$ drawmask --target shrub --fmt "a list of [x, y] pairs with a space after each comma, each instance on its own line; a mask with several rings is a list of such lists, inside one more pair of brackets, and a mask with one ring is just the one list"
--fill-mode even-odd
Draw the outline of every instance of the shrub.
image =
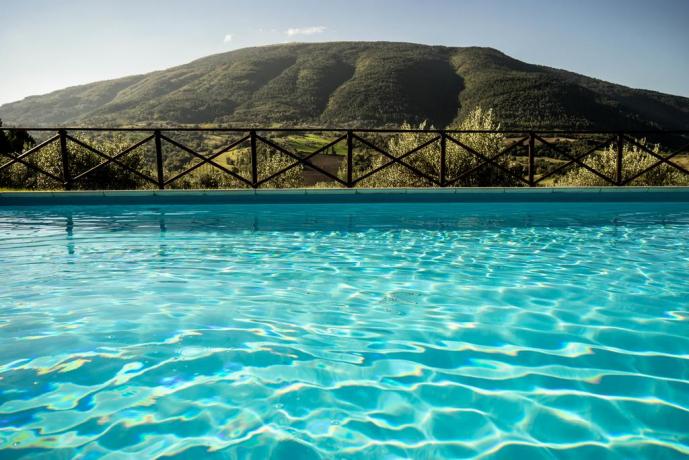
[[[644, 186], [689, 185], [689, 176], [666, 164], [662, 164], [631, 181], [629, 185]], [[623, 180], [632, 177], [648, 168], [659, 160], [634, 144], [627, 143], [623, 146], [622, 167], [622, 174]], [[611, 144], [605, 150], [594, 153], [581, 161], [588, 166], [613, 180], [616, 176], [617, 147]], [[606, 186], [611, 185], [602, 178], [580, 166], [574, 166], [556, 181], [556, 185], [573, 186]], [[646, 139], [637, 141], [658, 155], [662, 155], [659, 145], [647, 145]]]
[[[72, 183], [72, 188], [88, 190], [101, 189], [127, 189], [144, 188], [147, 184], [145, 180], [114, 163], [111, 163]], [[16, 163], [0, 173], [0, 184], [13, 188], [32, 189], [62, 189], [64, 184], [20, 163]], [[27, 162], [55, 175], [62, 179], [63, 173], [59, 140], [55, 141], [25, 158]], [[91, 151], [72, 142], [68, 142], [70, 175], [73, 177], [92, 168], [105, 160]], [[131, 145], [131, 143], [121, 138], [117, 137], [108, 140], [99, 139], [86, 141], [89, 145], [109, 156], [113, 156]], [[117, 160], [133, 169], [150, 175], [151, 171], [147, 167], [142, 152], [132, 151]]]
[[[133, 189], [152, 188], [156, 185], [114, 163], [111, 163], [72, 183], [72, 188], [77, 190], [118, 189]], [[0, 172], [0, 186], [21, 189], [51, 190], [64, 188], [63, 183], [22, 164], [16, 163]], [[173, 188], [246, 188], [248, 185], [210, 164], [205, 164], [169, 185]], [[25, 158], [27, 162], [60, 178], [64, 177], [59, 142], [55, 141]], [[70, 173], [72, 177], [84, 172], [103, 162], [104, 158], [73, 142], [68, 141]], [[292, 164], [293, 160], [284, 155], [271, 151], [267, 146], [258, 145], [259, 162], [258, 167], [259, 180]], [[117, 159], [132, 169], [155, 178], [155, 166], [147, 157], [143, 146]], [[132, 140], [120, 137], [103, 139], [90, 139], [85, 143], [111, 157], [132, 145]], [[302, 166], [298, 165], [262, 185], [262, 187], [289, 188], [303, 186]], [[246, 154], [240, 156], [245, 160], [236, 164], [228, 164], [227, 168], [247, 179], [251, 178], [250, 154]], [[187, 163], [164, 172], [167, 179], [197, 163], [199, 159], [194, 159]], [[12, 156], [17, 155], [22, 149], [13, 144], [15, 152], [6, 152]], [[2, 146], [10, 145], [7, 137], [2, 137]]]
[[[204, 188], [208, 189], [221, 188], [246, 188], [250, 186], [213, 165], [205, 164], [187, 175], [174, 182], [172, 186], [176, 188]], [[293, 164], [296, 160], [290, 158], [283, 154], [276, 153], [263, 144], [257, 146], [258, 168], [258, 178], [261, 180]], [[301, 187], [303, 183], [303, 166], [300, 164], [261, 185], [265, 188], [288, 188]], [[238, 149], [237, 160], [228, 163], [225, 167], [229, 170], [251, 181], [251, 169], [250, 156], [247, 149]], [[190, 167], [199, 160], [192, 160], [185, 168]]]
[[[416, 187], [429, 186], [433, 184], [403, 165], [393, 164], [362, 181], [361, 185], [371, 187]], [[518, 181], [508, 173], [490, 164], [479, 167], [456, 181], [452, 186], [504, 186], [517, 185]], [[481, 164], [484, 160], [448, 139], [446, 145], [446, 179], [451, 180], [457, 178], [463, 173]], [[506, 139], [503, 133], [456, 133], [451, 136], [486, 157], [493, 157], [505, 147]], [[437, 180], [440, 176], [440, 145], [438, 141], [406, 157], [404, 161], [415, 168]], [[500, 126], [495, 119], [492, 109], [487, 110], [477, 107], [458, 125], [449, 128], [463, 131], [480, 130], [499, 130]], [[438, 135], [430, 132], [403, 133], [389, 140], [386, 147], [392, 155], [398, 157]], [[381, 154], [373, 160], [370, 169], [378, 168], [391, 160]], [[494, 161], [507, 169], [514, 167], [507, 154]], [[428, 129], [425, 122], [419, 125], [417, 129], [424, 131]], [[355, 176], [365, 174], [367, 170], [357, 170]], [[413, 129], [410, 124], [404, 123], [402, 129]], [[340, 176], [345, 173], [341, 169]]]

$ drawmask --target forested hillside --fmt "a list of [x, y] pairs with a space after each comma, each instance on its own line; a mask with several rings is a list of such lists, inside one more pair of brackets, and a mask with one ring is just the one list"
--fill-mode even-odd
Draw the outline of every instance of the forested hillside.
[[459, 48], [383, 42], [341, 42], [332, 43], [288, 44], [244, 49], [206, 57], [184, 65], [152, 73], [74, 87], [0, 106], [0, 117], [9, 125], [35, 125], [234, 124], [346, 126], [382, 127], [426, 120], [438, 127], [451, 125], [477, 106], [492, 107], [503, 127], [635, 129], [689, 129], [689, 99], [645, 90], [636, 90], [561, 70], [520, 62], [494, 49], [473, 47]]

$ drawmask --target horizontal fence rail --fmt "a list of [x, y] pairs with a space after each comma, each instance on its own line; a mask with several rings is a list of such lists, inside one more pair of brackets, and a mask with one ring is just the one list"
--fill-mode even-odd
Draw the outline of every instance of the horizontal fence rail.
[[[514, 185], [533, 187], [544, 185], [571, 167], [580, 167], [607, 185], [624, 186], [659, 168], [668, 168], [689, 180], [689, 170], [675, 160], [680, 157], [689, 160], [689, 130], [637, 131], [551, 130], [455, 130], [312, 128], [192, 128], [188, 127], [132, 128], [93, 128], [89, 127], [57, 128], [36, 127], [32, 128], [0, 127], [0, 135], [17, 137], [21, 133], [41, 133], [45, 138], [19, 151], [4, 151], [0, 144], [0, 155], [7, 160], [0, 164], [0, 174], [15, 165], [22, 165], [36, 174], [49, 178], [67, 190], [107, 168], [117, 167], [151, 187], [161, 189], [172, 188], [180, 180], [202, 167], [210, 167], [234, 179], [242, 186], [256, 188], [269, 184], [297, 167], [313, 171], [324, 180], [343, 187], [366, 185], [369, 180], [389, 168], [396, 168], [432, 187], [461, 186], [466, 178], [490, 168]], [[113, 153], [106, 153], [87, 140], [80, 139], [76, 133], [90, 133], [97, 135], [120, 133], [136, 133], [145, 136]], [[210, 134], [239, 136], [221, 147], [209, 152], [202, 152], [175, 138], [178, 133], [205, 135]], [[281, 144], [282, 135], [295, 134], [309, 135], [318, 133], [336, 136], [311, 151], [296, 151]], [[244, 174], [217, 161], [220, 156], [243, 146], [250, 166]], [[165, 169], [166, 151], [171, 148], [183, 152], [196, 162], [171, 173]], [[99, 163], [80, 171], [74, 170], [72, 144], [99, 158]], [[290, 160], [288, 164], [283, 164], [261, 177], [262, 163], [270, 160], [258, 153], [263, 147]], [[140, 148], [147, 148], [153, 152], [150, 168], [135, 167], [125, 162], [128, 155]], [[340, 148], [338, 161], [343, 165], [337, 173], [315, 163], [315, 157]], [[633, 149], [654, 161], [629, 173], [625, 161], [627, 149]], [[59, 152], [58, 164], [40, 165], [30, 160], [49, 146]], [[590, 157], [606, 149], [614, 152], [614, 164], [601, 168], [586, 162]], [[355, 165], [357, 151], [362, 149], [382, 159], [363, 171]], [[409, 136], [416, 142], [404, 151], [392, 152], [386, 139]], [[476, 140], [491, 136], [502, 136], [500, 146], [490, 151], [476, 147]], [[557, 156], [558, 162], [547, 170], [537, 171], [536, 160], [550, 158], [543, 151]], [[671, 137], [671, 147], [662, 152], [644, 140]], [[522, 158], [525, 168], [518, 170], [509, 167], [505, 160], [512, 155]], [[569, 151], [558, 138], [586, 146], [578, 152]], [[468, 159], [463, 170], [451, 169], [459, 154]], [[420, 152], [435, 152], [427, 156], [425, 162], [414, 161]], [[374, 141], [368, 136], [378, 136]]]

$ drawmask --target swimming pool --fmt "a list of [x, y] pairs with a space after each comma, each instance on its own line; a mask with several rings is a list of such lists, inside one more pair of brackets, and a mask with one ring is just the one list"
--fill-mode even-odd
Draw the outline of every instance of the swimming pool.
[[0, 206], [0, 457], [97, 458], [110, 454], [183, 458], [681, 458], [689, 454], [689, 208], [688, 202], [586, 202], [257, 204], [149, 204]]

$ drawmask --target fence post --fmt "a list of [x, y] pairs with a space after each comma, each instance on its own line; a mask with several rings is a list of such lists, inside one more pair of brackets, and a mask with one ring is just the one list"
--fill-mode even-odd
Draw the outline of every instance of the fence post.
[[67, 146], [67, 133], [63, 128], [58, 131], [60, 143], [60, 149], [62, 166], [63, 176], [63, 185], [65, 190], [70, 190], [71, 188], [72, 182], [69, 165], [69, 154]]
[[621, 187], [623, 180], [622, 170], [623, 166], [623, 149], [624, 135], [621, 133], [618, 134], [617, 145], [616, 170], [616, 185]]
[[157, 180], [159, 189], [163, 190], [165, 186], [164, 180], [163, 165], [162, 145], [161, 140], [161, 134], [159, 129], [154, 131], [155, 142], [156, 156], [157, 176]]
[[253, 189], [258, 187], [258, 175], [257, 154], [256, 131], [251, 129], [250, 134], [250, 138], [251, 160], [251, 170], [252, 176], [251, 180]]
[[530, 188], [535, 186], [534, 178], [535, 170], [535, 135], [534, 131], [529, 133], [528, 156], [528, 181]]
[[353, 135], [352, 130], [347, 130], [347, 176], [346, 183], [349, 188], [353, 187]]
[[446, 135], [445, 131], [441, 131], [440, 136], [440, 175], [439, 179], [441, 188], [446, 186]]

